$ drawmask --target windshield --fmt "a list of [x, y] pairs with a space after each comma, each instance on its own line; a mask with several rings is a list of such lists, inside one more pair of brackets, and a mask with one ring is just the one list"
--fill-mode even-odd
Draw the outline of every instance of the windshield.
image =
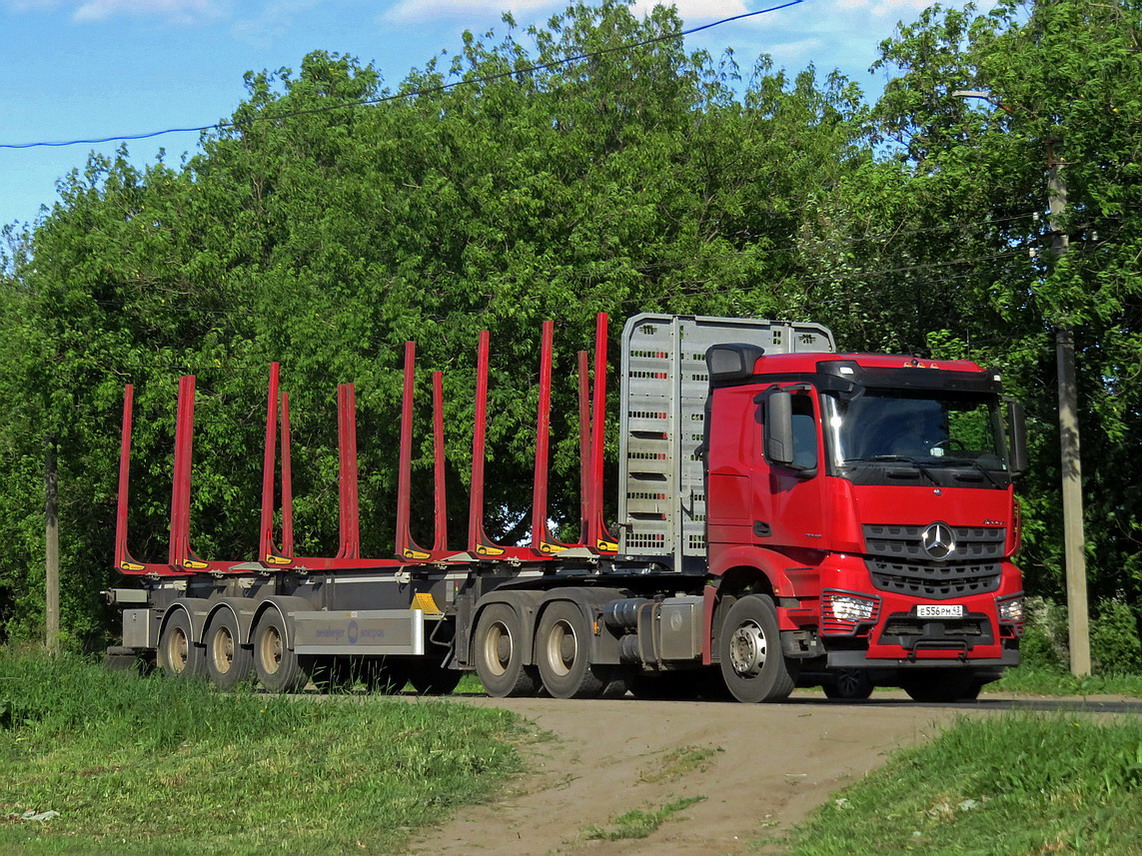
[[935, 392], [905, 393], [895, 390], [868, 389], [862, 394], [847, 401], [835, 395], [823, 395], [825, 421], [833, 463], [838, 467], [867, 462], [910, 462], [927, 466], [967, 466], [994, 471], [1007, 471], [1003, 423], [998, 400], [994, 396], [962, 395]]

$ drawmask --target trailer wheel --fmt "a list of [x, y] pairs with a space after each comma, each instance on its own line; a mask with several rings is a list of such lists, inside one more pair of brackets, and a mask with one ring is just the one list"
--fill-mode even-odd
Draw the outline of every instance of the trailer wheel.
[[611, 683], [610, 675], [590, 664], [591, 627], [586, 617], [577, 605], [566, 601], [558, 601], [551, 604], [544, 612], [539, 625], [536, 642], [536, 651], [539, 671], [544, 687], [551, 696], [557, 698], [598, 698]]
[[417, 663], [412, 665], [409, 679], [417, 693], [424, 695], [446, 695], [451, 693], [456, 687], [464, 674], [460, 670], [445, 668], [441, 661], [428, 661]]
[[968, 701], [977, 699], [983, 685], [972, 672], [950, 672], [946, 670], [930, 670], [908, 675], [902, 679], [902, 687], [909, 696], [916, 701], [944, 703], [963, 700]]
[[822, 688], [827, 698], [837, 700], [862, 700], [870, 697], [875, 686], [866, 669], [838, 669], [822, 683]]
[[369, 692], [390, 695], [399, 694], [409, 682], [409, 668], [397, 658], [387, 657], [370, 660], [363, 664], [363, 671], [362, 675], [366, 688]]
[[524, 653], [521, 641], [524, 635], [521, 621], [514, 609], [507, 605], [497, 603], [489, 606], [482, 612], [478, 622], [475, 637], [475, 662], [477, 674], [488, 694], [494, 697], [510, 697], [533, 696], [538, 692], [540, 685], [536, 668], [523, 663]]
[[312, 681], [318, 690], [324, 693], [346, 692], [351, 690], [358, 676], [358, 671], [353, 662], [347, 657], [328, 656], [325, 657], [302, 658], [303, 669], [308, 672]]
[[739, 701], [749, 703], [779, 701], [787, 698], [794, 688], [797, 669], [784, 656], [781, 645], [776, 612], [772, 599], [763, 595], [750, 595], [740, 599], [730, 608], [719, 636], [720, 667], [724, 681], [731, 694]]
[[254, 663], [257, 675], [266, 690], [276, 693], [296, 692], [308, 684], [308, 676], [297, 654], [287, 646], [287, 638], [284, 618], [275, 609], [268, 609], [259, 620], [254, 635]]
[[233, 614], [227, 610], [222, 610], [215, 615], [210, 624], [205, 637], [205, 650], [206, 672], [212, 682], [222, 690], [231, 690], [243, 681], [251, 680], [255, 676], [252, 651], [240, 644], [240, 632], [237, 621]]
[[190, 619], [185, 610], [177, 609], [170, 617], [163, 628], [160, 639], [158, 657], [160, 667], [166, 675], [173, 677], [201, 677], [205, 667], [205, 659], [202, 648], [193, 643]]

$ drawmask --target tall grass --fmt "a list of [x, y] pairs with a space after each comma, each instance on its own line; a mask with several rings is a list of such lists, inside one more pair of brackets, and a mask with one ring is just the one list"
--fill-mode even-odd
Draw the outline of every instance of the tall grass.
[[1000, 681], [989, 685], [985, 691], [992, 691], [1047, 695], [1121, 695], [1142, 697], [1142, 674], [1117, 674], [1077, 677], [1058, 667], [1050, 666], [1022, 665], [1006, 671]]
[[926, 746], [899, 753], [890, 763], [824, 805], [795, 836], [789, 852], [798, 856], [825, 856], [875, 852], [883, 856], [910, 854], [1004, 856], [1057, 853], [1086, 854], [1093, 856], [1136, 856], [1142, 841], [1142, 721], [1132, 717], [1102, 723], [1089, 717], [1013, 714], [1001, 718], [961, 721]]
[[[524, 735], [507, 712], [429, 701], [362, 697], [321, 700], [266, 696], [248, 690], [222, 695], [203, 683], [139, 677], [70, 657], [50, 659], [0, 650], [0, 853], [212, 854], [345, 852], [386, 853], [402, 848], [418, 828], [441, 821], [455, 805], [485, 798], [519, 762], [513, 744]], [[60, 812], [45, 821], [23, 820], [25, 813]]]

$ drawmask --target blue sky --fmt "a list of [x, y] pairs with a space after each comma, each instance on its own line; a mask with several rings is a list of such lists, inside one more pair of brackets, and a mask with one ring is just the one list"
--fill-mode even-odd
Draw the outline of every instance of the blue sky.
[[[206, 125], [227, 118], [244, 96], [243, 75], [248, 70], [297, 68], [304, 54], [320, 48], [376, 64], [391, 87], [442, 49], [455, 50], [464, 29], [481, 32], [500, 25], [500, 13], [510, 9], [519, 24], [540, 23], [567, 5], [567, 0], [0, 0], [0, 145], [88, 139]], [[914, 20], [927, 0], [806, 0], [798, 6], [713, 28], [690, 38], [688, 46], [718, 53], [731, 46], [746, 70], [759, 53], [771, 53], [776, 64], [794, 72], [813, 62], [822, 73], [837, 68], [862, 84], [867, 93], [884, 84], [867, 73], [880, 41], [892, 34], [898, 20]], [[56, 200], [55, 181], [75, 167], [82, 170], [90, 150], [113, 153], [116, 143], [58, 148], [0, 149], [0, 225], [31, 221]], [[778, 4], [779, 0], [676, 0], [687, 28]], [[198, 133], [180, 133], [128, 145], [137, 164], [152, 161], [162, 146], [170, 164], [197, 147]], [[652, 0], [634, 0], [636, 10], [650, 9]]]

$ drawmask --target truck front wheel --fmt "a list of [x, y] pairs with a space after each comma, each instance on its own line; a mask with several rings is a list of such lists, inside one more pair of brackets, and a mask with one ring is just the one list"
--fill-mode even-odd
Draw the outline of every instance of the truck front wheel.
[[518, 697], [535, 695], [539, 688], [538, 676], [535, 668], [524, 664], [523, 631], [522, 623], [516, 612], [509, 605], [497, 603], [489, 606], [482, 612], [477, 625], [475, 644], [475, 662], [477, 674], [488, 694], [494, 697]]
[[727, 688], [738, 701], [749, 703], [779, 701], [788, 697], [795, 686], [796, 670], [783, 655], [776, 612], [772, 599], [763, 595], [750, 595], [737, 600], [729, 611], [719, 636], [720, 669]]

